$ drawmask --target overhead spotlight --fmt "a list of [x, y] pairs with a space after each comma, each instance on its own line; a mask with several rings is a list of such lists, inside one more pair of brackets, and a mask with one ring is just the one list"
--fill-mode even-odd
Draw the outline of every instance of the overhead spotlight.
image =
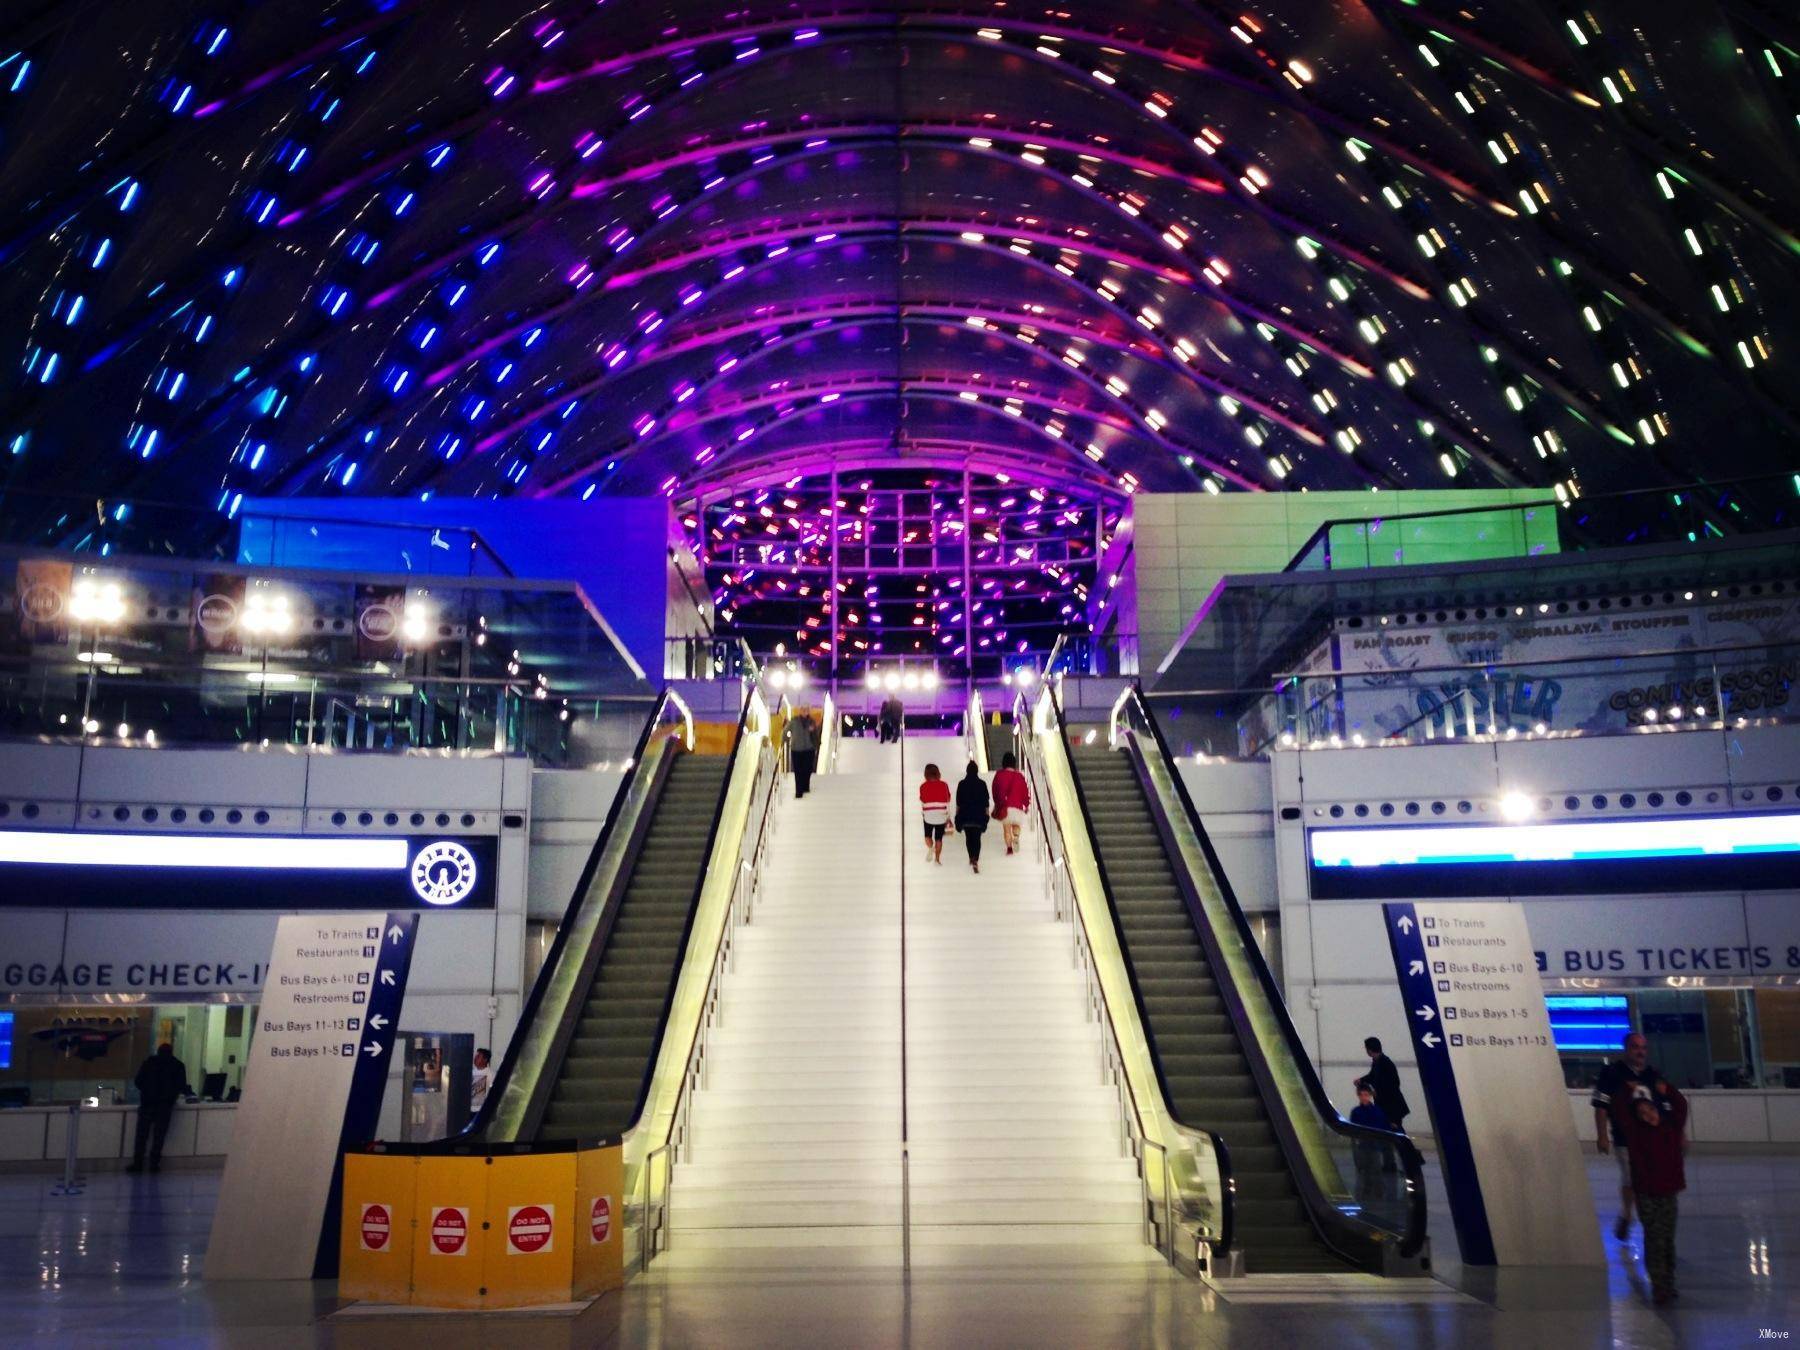
[[878, 690], [881, 686], [881, 676], [876, 671], [869, 671], [865, 677], [865, 686], [868, 690], [873, 691]]
[[97, 579], [84, 577], [74, 582], [70, 602], [70, 612], [78, 622], [108, 624], [117, 622], [124, 616], [124, 602], [121, 587], [116, 582], [101, 582]]
[[788, 673], [788, 683], [790, 688], [798, 690], [804, 687], [807, 683], [807, 676], [803, 670], [795, 669]]
[[906, 690], [917, 690], [920, 686], [920, 677], [917, 672], [908, 671], [903, 675], [901, 683]]
[[96, 665], [106, 665], [113, 664], [116, 660], [115, 654], [107, 651], [97, 651], [87, 652], [77, 652], [76, 658], [78, 662]]
[[788, 675], [785, 670], [778, 668], [771, 671], [768, 678], [771, 688], [778, 690], [784, 689], [788, 683]]
[[431, 608], [425, 602], [418, 600], [408, 600], [405, 605], [401, 629], [402, 638], [407, 644], [418, 645], [425, 641], [432, 622]]
[[887, 690], [892, 691], [899, 689], [901, 682], [900, 675], [895, 671], [890, 671], [883, 677], [882, 684]]
[[1533, 817], [1536, 809], [1533, 800], [1526, 794], [1517, 790], [1504, 793], [1499, 802], [1501, 816], [1508, 821], [1516, 823], [1525, 821]]
[[1037, 676], [1035, 669], [1030, 667], [1020, 667], [1015, 673], [1015, 678], [1020, 687], [1029, 688], [1035, 684]]
[[240, 624], [245, 631], [252, 634], [285, 635], [293, 629], [293, 619], [290, 597], [285, 593], [258, 586], [250, 589], [245, 598], [245, 604]]
[[116, 734], [119, 739], [128, 739], [131, 734], [131, 726], [127, 723], [121, 722], [116, 729]]
[[934, 669], [929, 669], [921, 677], [922, 686], [927, 690], [935, 690], [939, 687], [940, 679], [938, 672]]
[[1292, 747], [1295, 743], [1296, 739], [1294, 733], [1290, 731], [1283, 731], [1280, 736], [1280, 745]]
[[1012, 671], [1004, 671], [1001, 676], [1001, 683], [1009, 688], [1014, 684], [1014, 677]]

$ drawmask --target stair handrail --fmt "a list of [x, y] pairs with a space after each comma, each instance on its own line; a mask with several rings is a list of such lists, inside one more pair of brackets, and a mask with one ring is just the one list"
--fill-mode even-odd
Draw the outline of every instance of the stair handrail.
[[985, 715], [983, 700], [979, 689], [971, 684], [968, 701], [965, 707], [964, 727], [968, 758], [977, 765], [980, 773], [985, 777], [990, 769], [983, 723]]
[[[1300, 1133], [1302, 1124], [1314, 1123], [1342, 1139], [1390, 1149], [1404, 1172], [1408, 1192], [1404, 1227], [1397, 1233], [1399, 1256], [1424, 1268], [1429, 1262], [1426, 1196], [1422, 1154], [1404, 1133], [1355, 1124], [1344, 1119], [1332, 1103], [1291, 1018], [1283, 996], [1158, 726], [1135, 681], [1118, 705], [1119, 719], [1172, 861], [1183, 861], [1176, 878], [1213, 968], [1228, 973], [1234, 964], [1207, 909], [1195, 866], [1157, 783], [1149, 756], [1153, 750], [1170, 783], [1183, 823], [1191, 832], [1238, 943], [1238, 954], [1247, 963], [1266, 1018], [1272, 1021], [1313, 1117], [1312, 1123], [1270, 1116], [1316, 1224], [1327, 1243], [1355, 1261], [1370, 1256], [1373, 1233], [1373, 1254], [1388, 1266], [1385, 1237], [1394, 1231], [1360, 1215], [1353, 1217], [1330, 1200], [1320, 1173], [1326, 1170], [1342, 1184], [1336, 1164]], [[1238, 979], [1219, 981], [1218, 987], [1238, 1032], [1250, 1068], [1267, 1106], [1288, 1105], [1287, 1115], [1298, 1114], [1287, 1099]]]
[[[482, 1108], [452, 1141], [524, 1133], [536, 1098], [542, 1095], [541, 1077], [547, 1064], [553, 1062], [566, 1009], [555, 1026], [540, 1030], [537, 1017], [558, 981], [571, 980], [570, 998], [582, 993], [580, 972], [564, 973], [573, 933], [590, 927], [598, 938], [608, 915], [616, 915], [619, 900], [653, 813], [653, 804], [667, 770], [666, 743], [674, 737], [673, 727], [659, 742], [658, 733], [672, 709], [680, 715], [684, 744], [693, 748], [692, 714], [672, 688], [664, 687], [634, 745], [600, 831], [588, 855], [551, 944], [520, 1014]], [[591, 924], [582, 921], [597, 875], [603, 877], [605, 887], [597, 907], [590, 911]], [[521, 1073], [533, 1076], [521, 1090], [514, 1083]], [[527, 1053], [538, 1060], [529, 1070], [521, 1067]], [[584, 956], [594, 943], [590, 940], [576, 956]], [[511, 1119], [500, 1120], [504, 1108]]]
[[[625, 1134], [626, 1194], [640, 1197], [636, 1206], [639, 1272], [669, 1243], [675, 1163], [687, 1141], [694, 1090], [704, 1085], [708, 1073], [710, 1034], [724, 1019], [723, 976], [735, 963], [737, 931], [753, 920], [763, 857], [778, 821], [780, 775], [778, 759], [770, 743], [768, 712], [755, 685], [749, 684], [739, 721], [731, 765], [721, 790], [707, 851], [709, 863], [699, 882], [682, 939], [683, 958], [671, 980], [668, 1012], [657, 1038], [636, 1113]], [[675, 1017], [684, 976], [697, 969], [691, 947], [708, 898], [709, 887], [728, 887], [704, 982], [695, 995], [693, 1023], [677, 1079], [674, 1060], [662, 1063], [667, 1032]], [[734, 851], [727, 849], [719, 828], [740, 800], [744, 816]], [[665, 1108], [654, 1096], [674, 1094]]]
[[[1234, 1242], [1234, 1188], [1230, 1150], [1218, 1132], [1184, 1123], [1174, 1110], [1161, 1065], [1150, 1048], [1147, 1032], [1148, 1019], [1136, 976], [1123, 955], [1124, 945], [1087, 805], [1081, 790], [1054, 681], [1048, 682], [1033, 706], [1021, 694], [1014, 699], [1015, 724], [1030, 733], [1022, 738], [1040, 778], [1038, 798], [1048, 834], [1052, 823], [1064, 849], [1056, 865], [1068, 890], [1078, 954], [1085, 954], [1084, 976], [1090, 979], [1090, 1010], [1104, 1023], [1103, 1063], [1110, 1060], [1109, 1071], [1122, 1078], [1131, 1107], [1126, 1122], [1129, 1135], [1160, 1154], [1163, 1250], [1171, 1264], [1182, 1265], [1187, 1256], [1174, 1246], [1177, 1226], [1189, 1226], [1195, 1235], [1194, 1263], [1206, 1273], [1228, 1267]], [[1105, 934], [1118, 958], [1111, 982], [1124, 988], [1109, 992], [1071, 855], [1071, 843], [1086, 846], [1085, 862], [1091, 866], [1092, 906], [1109, 919]], [[1080, 832], [1068, 828], [1046, 763], [1044, 747], [1054, 727], [1054, 744], [1063, 756]], [[1138, 1154], [1147, 1207], [1154, 1205], [1148, 1189], [1148, 1159]], [[1195, 1184], [1180, 1184], [1175, 1159], [1192, 1160], [1184, 1169]], [[1121, 1024], [1137, 1050], [1135, 1072], [1122, 1037]]]

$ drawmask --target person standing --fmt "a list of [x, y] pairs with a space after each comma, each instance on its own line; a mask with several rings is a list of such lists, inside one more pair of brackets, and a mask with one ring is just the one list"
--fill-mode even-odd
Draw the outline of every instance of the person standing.
[[1680, 1091], [1659, 1078], [1651, 1082], [1634, 1081], [1613, 1096], [1611, 1114], [1624, 1140], [1623, 1152], [1628, 1156], [1632, 1188], [1644, 1230], [1644, 1263], [1651, 1282], [1653, 1303], [1663, 1305], [1677, 1297], [1675, 1278], [1675, 1242], [1679, 1192], [1685, 1189], [1684, 1157], [1687, 1145], [1685, 1134], [1688, 1106]]
[[1383, 1053], [1381, 1040], [1372, 1036], [1365, 1039], [1365, 1049], [1371, 1060], [1370, 1073], [1355, 1080], [1354, 1086], [1359, 1090], [1367, 1086], [1372, 1093], [1374, 1103], [1387, 1118], [1393, 1130], [1404, 1133], [1403, 1121], [1410, 1109], [1401, 1089], [1398, 1071], [1393, 1061]]
[[1619, 1173], [1621, 1209], [1613, 1229], [1615, 1240], [1624, 1241], [1629, 1235], [1634, 1204], [1634, 1190], [1626, 1136], [1612, 1110], [1615, 1100], [1637, 1086], [1656, 1083], [1663, 1077], [1649, 1062], [1647, 1039], [1642, 1034], [1634, 1032], [1627, 1035], [1622, 1042], [1622, 1054], [1603, 1069], [1596, 1082], [1589, 1102], [1595, 1114], [1597, 1151], [1604, 1156], [1610, 1152], [1616, 1157]]
[[880, 706], [879, 721], [879, 742], [883, 744], [900, 742], [904, 721], [904, 704], [897, 694], [889, 694]]
[[956, 788], [954, 821], [956, 830], [963, 835], [972, 871], [979, 874], [982, 837], [989, 820], [990, 796], [987, 784], [981, 779], [979, 766], [970, 760], [965, 776]]
[[471, 1117], [479, 1114], [489, 1092], [491, 1077], [489, 1068], [491, 1060], [489, 1048], [481, 1046], [474, 1051], [470, 1084], [470, 1107]]
[[[1381, 1141], [1358, 1137], [1353, 1146], [1357, 1199], [1366, 1206], [1376, 1201], [1387, 1198], [1382, 1173], [1397, 1170], [1389, 1157], [1390, 1147]], [[1352, 1109], [1349, 1118], [1352, 1124], [1383, 1130], [1392, 1130], [1392, 1122], [1375, 1102], [1371, 1087], [1358, 1085], [1358, 1105]]]
[[794, 776], [796, 798], [803, 798], [809, 793], [811, 780], [817, 765], [819, 740], [818, 725], [809, 709], [802, 708], [792, 712], [784, 731], [789, 754], [790, 767]]
[[1016, 852], [1025, 815], [1029, 807], [1030, 793], [1026, 778], [1018, 768], [1015, 754], [1008, 752], [1003, 755], [1002, 766], [994, 775], [992, 790], [995, 818], [1001, 821], [1006, 853], [1010, 856]]
[[951, 789], [943, 780], [937, 764], [927, 764], [924, 768], [924, 779], [919, 788], [927, 860], [940, 865], [944, 837], [950, 817]]
[[144, 1171], [147, 1148], [149, 1171], [160, 1172], [162, 1152], [176, 1104], [187, 1091], [187, 1077], [184, 1064], [174, 1056], [172, 1043], [164, 1042], [158, 1046], [156, 1053], [143, 1062], [134, 1078], [139, 1097], [133, 1160], [126, 1170], [132, 1174]]

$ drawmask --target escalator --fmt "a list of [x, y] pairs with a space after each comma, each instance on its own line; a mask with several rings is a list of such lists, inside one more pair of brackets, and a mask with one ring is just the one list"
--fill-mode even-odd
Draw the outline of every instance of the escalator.
[[1341, 1117], [1327, 1096], [1149, 708], [1134, 688], [1115, 704], [1108, 742], [1072, 744], [1054, 692], [1045, 694], [1054, 725], [1045, 724], [1065, 757], [1159, 1087], [1167, 1110], [1181, 1128], [1215, 1137], [1223, 1147], [1218, 1170], [1229, 1216], [1211, 1239], [1216, 1254], [1250, 1275], [1358, 1270], [1381, 1274], [1418, 1274], [1429, 1268], [1422, 1158], [1410, 1140], [1394, 1132], [1353, 1125]]
[[[665, 692], [639, 738], [601, 834], [591, 852], [482, 1110], [463, 1137], [470, 1146], [563, 1144], [619, 1137], [636, 1124], [651, 1086], [715, 847], [737, 756], [693, 752], [691, 719], [679, 699]], [[742, 718], [733, 744], [745, 745]]]
[[619, 1135], [634, 1121], [658, 1043], [687, 932], [691, 909], [705, 868], [729, 758], [680, 753], [670, 765], [605, 942], [537, 1128], [538, 1138], [593, 1138]]
[[1254, 1081], [1213, 970], [1190, 915], [1130, 756], [1101, 746], [1073, 748], [1072, 758], [1087, 807], [1098, 858], [1108, 880], [1123, 944], [1139, 992], [1148, 1035], [1172, 1109], [1183, 1124], [1216, 1132], [1228, 1143], [1234, 1183], [1235, 1242], [1245, 1253], [1251, 1274], [1342, 1270], [1345, 1263], [1327, 1247], [1309, 1218]]

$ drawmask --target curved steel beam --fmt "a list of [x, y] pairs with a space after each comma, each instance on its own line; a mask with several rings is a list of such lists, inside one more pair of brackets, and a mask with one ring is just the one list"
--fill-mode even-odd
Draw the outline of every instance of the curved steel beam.
[[[839, 402], [847, 405], [889, 399], [942, 403], [996, 418], [1006, 416], [999, 408], [960, 396], [963, 391], [977, 392], [974, 382], [954, 377], [897, 379], [885, 376], [868, 376], [863, 381], [843, 380], [822, 382], [817, 386], [797, 386], [781, 392], [746, 398], [713, 409], [678, 428], [666, 429], [631, 445], [587, 453], [576, 467], [561, 470], [542, 488], [545, 494], [568, 490], [589, 474], [596, 463], [644, 453], [648, 448], [674, 436], [691, 432], [708, 425], [772, 408], [778, 409], [776, 416], [748, 429], [751, 434], [759, 434]], [[1025, 427], [1056, 451], [1086, 462], [1067, 443], [1030, 418], [1010, 417], [1007, 424]], [[1081, 419], [1125, 434], [1134, 430], [1129, 420], [1092, 411], [1080, 414]], [[1047, 402], [1035, 397], [1016, 397], [1041, 409]], [[716, 466], [729, 456], [730, 449], [708, 462]], [[981, 395], [993, 392], [985, 384], [977, 390]], [[742, 432], [734, 445], [751, 438]]]

